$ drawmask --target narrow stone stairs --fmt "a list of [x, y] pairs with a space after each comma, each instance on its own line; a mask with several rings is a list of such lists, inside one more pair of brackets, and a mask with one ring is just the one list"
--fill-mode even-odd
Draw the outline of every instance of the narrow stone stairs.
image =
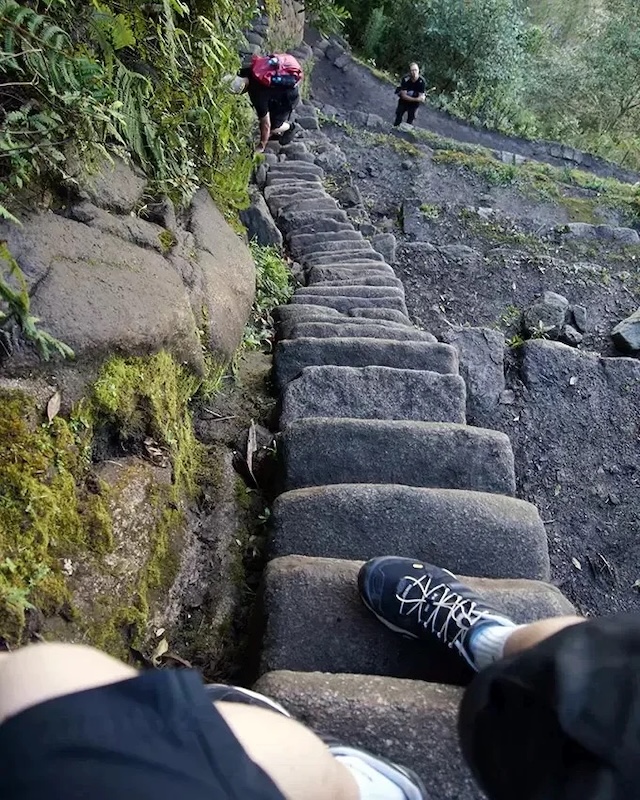
[[[273, 505], [268, 560], [259, 607], [262, 642], [259, 679], [255, 688], [280, 700], [299, 718], [319, 730], [411, 766], [423, 777], [433, 800], [482, 798], [459, 753], [456, 729], [457, 708], [470, 672], [455, 654], [429, 643], [404, 640], [380, 625], [358, 600], [356, 577], [361, 562], [377, 555], [396, 554], [434, 562], [468, 578], [467, 582], [520, 623], [573, 612], [570, 602], [551, 584], [545, 528], [534, 505], [516, 499], [512, 445], [504, 434], [465, 425], [466, 387], [458, 371], [458, 351], [410, 324], [402, 285], [391, 268], [323, 188], [323, 172], [303, 140], [284, 147], [270, 148], [262, 181], [264, 198], [305, 278], [288, 306], [277, 308], [278, 338], [274, 356], [274, 374], [281, 400], [278, 448], [282, 471], [282, 491]], [[311, 130], [316, 109], [309, 106], [302, 111]]]

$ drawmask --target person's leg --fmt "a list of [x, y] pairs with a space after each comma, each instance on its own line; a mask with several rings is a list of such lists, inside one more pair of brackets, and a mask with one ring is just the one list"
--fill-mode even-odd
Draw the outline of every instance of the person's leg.
[[407, 122], [413, 126], [417, 110], [418, 107], [416, 103], [410, 103], [407, 107]]
[[[181, 769], [187, 780], [214, 781], [246, 756], [261, 769], [287, 800], [371, 800], [380, 796], [392, 800], [425, 800], [419, 782], [403, 769], [362, 751], [330, 747], [306, 727], [293, 720], [274, 702], [250, 692], [221, 686], [216, 693], [207, 692], [192, 671], [154, 671], [143, 674], [92, 648], [65, 644], [41, 644], [0, 656], [0, 733], [4, 724], [13, 725], [38, 710], [48, 724], [46, 709], [41, 708], [48, 700], [59, 704], [51, 711], [66, 722], [61, 734], [72, 739], [62, 746], [69, 760], [56, 766], [70, 781], [86, 779], [86, 766], [92, 750], [87, 740], [84, 761], [73, 762], [74, 731], [85, 729], [86, 717], [105, 718], [95, 729], [96, 770], [111, 772], [108, 776], [117, 782], [116, 767], [102, 757], [113, 747], [115, 764], [127, 775], [128, 761], [138, 765], [149, 759], [149, 783], [154, 782], [152, 757], [146, 752], [129, 752], [148, 739], [153, 754], [168, 751], [164, 759], [169, 765], [177, 755], [171, 779], [180, 781]], [[176, 744], [164, 735], [158, 716], [170, 731], [173, 717], [185, 731], [175, 731]], [[230, 702], [238, 693], [263, 707]], [[89, 690], [109, 689], [113, 690], [110, 698], [97, 697]], [[253, 772], [244, 777], [253, 786], [262, 779]], [[173, 747], [194, 751], [189, 762]], [[268, 780], [260, 798], [274, 797]], [[41, 751], [47, 753], [52, 743], [45, 736]], [[135, 734], [127, 728], [133, 721], [139, 726]], [[215, 756], [217, 742], [226, 755]], [[55, 767], [42, 763], [43, 772]], [[121, 731], [116, 742], [112, 730]], [[226, 699], [212, 703], [216, 695]]]
[[394, 127], [398, 127], [401, 124], [403, 115], [405, 110], [404, 105], [400, 99], [397, 105], [395, 118], [394, 123]]

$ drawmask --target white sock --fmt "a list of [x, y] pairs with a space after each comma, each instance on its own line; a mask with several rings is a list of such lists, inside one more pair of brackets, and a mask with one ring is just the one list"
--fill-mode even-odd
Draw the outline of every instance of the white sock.
[[360, 800], [421, 800], [422, 794], [412, 782], [390, 764], [358, 750], [346, 747], [330, 747], [331, 752], [334, 756], [343, 766], [347, 768], [358, 786]]
[[515, 624], [495, 623], [496, 624], [484, 623], [476, 631], [472, 631], [468, 646], [472, 653], [478, 670], [482, 670], [502, 658], [506, 642], [514, 631], [524, 626]]

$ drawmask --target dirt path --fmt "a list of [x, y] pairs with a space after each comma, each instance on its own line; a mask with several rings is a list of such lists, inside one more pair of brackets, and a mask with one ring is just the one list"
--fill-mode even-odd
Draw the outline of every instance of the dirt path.
[[[312, 75], [312, 87], [314, 99], [343, 109], [364, 111], [377, 114], [389, 120], [390, 127], [395, 115], [396, 99], [392, 85], [373, 74], [369, 69], [354, 60], [345, 74], [324, 57], [316, 62]], [[490, 130], [475, 127], [427, 104], [417, 114], [416, 125], [442, 136], [469, 144], [480, 145], [497, 151], [506, 151], [561, 167], [568, 166], [576, 167], [576, 164], [562, 158], [555, 158], [543, 152], [543, 143], [507, 136]], [[640, 175], [598, 158], [591, 157], [591, 164], [579, 167], [602, 177], [613, 177], [623, 181], [633, 182], [640, 179]]]

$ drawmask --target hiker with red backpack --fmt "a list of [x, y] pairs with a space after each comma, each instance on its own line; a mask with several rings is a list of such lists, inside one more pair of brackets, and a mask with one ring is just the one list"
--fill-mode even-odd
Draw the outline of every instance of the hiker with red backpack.
[[260, 127], [260, 141], [256, 148], [256, 152], [264, 152], [267, 142], [272, 139], [286, 145], [292, 141], [297, 127], [289, 118], [300, 99], [298, 88], [303, 78], [303, 72], [297, 60], [289, 54], [271, 54], [266, 56], [253, 55], [251, 65], [241, 70], [231, 84], [231, 90], [239, 94], [246, 92], [257, 114]]

